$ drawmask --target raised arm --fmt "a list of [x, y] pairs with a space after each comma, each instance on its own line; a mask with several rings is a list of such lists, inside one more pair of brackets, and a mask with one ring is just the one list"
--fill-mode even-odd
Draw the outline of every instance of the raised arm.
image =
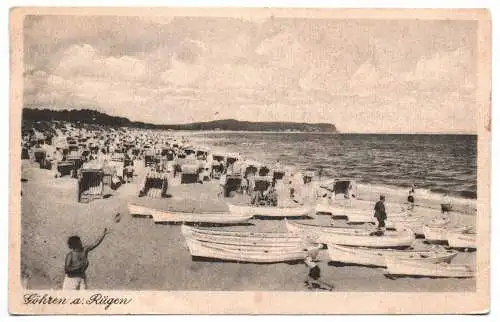
[[109, 229], [105, 228], [102, 234], [94, 243], [90, 245], [86, 248], [87, 252], [91, 251], [96, 248], [96, 247], [100, 245], [104, 238], [107, 234]]

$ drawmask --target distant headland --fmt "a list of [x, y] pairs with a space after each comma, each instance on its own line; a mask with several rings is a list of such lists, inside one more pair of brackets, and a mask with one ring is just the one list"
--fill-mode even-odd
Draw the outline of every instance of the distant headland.
[[335, 125], [327, 123], [307, 123], [285, 122], [257, 122], [241, 121], [233, 119], [226, 119], [204, 122], [200, 122], [184, 124], [156, 124], [132, 121], [127, 118], [113, 116], [93, 110], [88, 109], [58, 110], [42, 109], [25, 107], [23, 110], [23, 121], [27, 122], [40, 121], [60, 121], [76, 123], [78, 122], [82, 123], [116, 127], [125, 127], [149, 129], [174, 130], [181, 131], [231, 131], [276, 132], [321, 132], [338, 133]]

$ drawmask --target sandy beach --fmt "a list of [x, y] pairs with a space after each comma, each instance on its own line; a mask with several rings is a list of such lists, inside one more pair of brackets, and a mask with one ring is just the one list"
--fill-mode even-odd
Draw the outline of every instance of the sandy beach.
[[[157, 290], [250, 291], [255, 290], [272, 291], [276, 290], [305, 291], [304, 283], [308, 270], [304, 264], [253, 264], [225, 262], [193, 261], [188, 250], [178, 224], [155, 224], [151, 218], [132, 217], [127, 211], [127, 202], [142, 199], [137, 197], [137, 183], [125, 184], [105, 198], [86, 203], [77, 203], [77, 180], [66, 177], [56, 179], [50, 171], [39, 169], [27, 160], [22, 163], [22, 231], [21, 264], [24, 275], [28, 277], [26, 286], [31, 289], [61, 289], [64, 275], [64, 259], [68, 250], [66, 242], [70, 235], [80, 235], [84, 243], [93, 242], [106, 226], [112, 230], [100, 246], [90, 254], [90, 265], [87, 271], [89, 289], [140, 290]], [[328, 262], [326, 249], [319, 254], [321, 260], [322, 280], [334, 285], [336, 291], [448, 291], [475, 291], [475, 279], [463, 279], [401, 278], [393, 280], [384, 277], [384, 269], [350, 265], [337, 265]], [[170, 198], [154, 201], [162, 207], [182, 211], [192, 211], [197, 209], [220, 211], [226, 208], [224, 201], [217, 198], [218, 183], [178, 185], [173, 181], [168, 190]], [[251, 219], [250, 225], [222, 227], [227, 230], [286, 231], [284, 220]], [[453, 262], [475, 265], [475, 253], [460, 252]], [[329, 216], [318, 216], [310, 221], [327, 224], [332, 222]], [[459, 215], [466, 222], [474, 222], [474, 215]], [[118, 224], [112, 221], [116, 213], [120, 213], [122, 218]], [[422, 245], [422, 240], [417, 240], [415, 247]], [[366, 192], [359, 197], [368, 197]], [[342, 225], [342, 220], [335, 223]]]

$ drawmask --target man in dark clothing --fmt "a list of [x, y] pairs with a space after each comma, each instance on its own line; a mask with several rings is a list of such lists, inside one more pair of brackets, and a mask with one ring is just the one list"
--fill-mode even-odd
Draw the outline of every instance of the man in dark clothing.
[[375, 212], [374, 217], [377, 218], [379, 231], [385, 229], [385, 221], [387, 218], [387, 214], [386, 214], [384, 202], [385, 202], [385, 196], [381, 195], [380, 200], [376, 203], [374, 208]]

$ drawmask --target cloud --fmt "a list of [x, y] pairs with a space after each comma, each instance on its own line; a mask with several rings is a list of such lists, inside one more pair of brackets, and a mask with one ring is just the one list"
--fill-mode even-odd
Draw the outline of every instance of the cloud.
[[199, 62], [196, 64], [192, 64], [186, 63], [176, 55], [173, 57], [171, 57], [170, 64], [170, 68], [166, 70], [161, 74], [161, 78], [165, 83], [180, 86], [184, 86], [192, 84], [198, 80], [205, 72], [206, 70], [203, 62]]
[[409, 82], [418, 83], [426, 87], [434, 87], [449, 88], [451, 91], [454, 88], [465, 88], [472, 89], [474, 80], [470, 65], [474, 58], [470, 53], [460, 48], [453, 51], [439, 51], [435, 53], [430, 57], [422, 57], [417, 63], [414, 70], [404, 75], [405, 81]]
[[305, 62], [303, 60], [305, 49], [303, 46], [291, 32], [283, 32], [269, 38], [264, 39], [255, 50], [258, 55], [265, 56], [265, 58], [272, 61], [274, 65], [286, 68], [294, 67]]
[[115, 80], [126, 81], [135, 81], [142, 80], [145, 76], [146, 68], [144, 62], [129, 56], [124, 56], [117, 58], [112, 56], [106, 57], [101, 55], [91, 46], [87, 44], [81, 45], [73, 45], [65, 50], [60, 61], [54, 70], [55, 74], [69, 78], [83, 76], [107, 79], [111, 81]]
[[[268, 120], [272, 119], [336, 123], [342, 130], [363, 131], [394, 131], [408, 129], [419, 131], [441, 126], [446, 122], [435, 121], [437, 108], [441, 119], [453, 118], [452, 130], [463, 129], [472, 132], [476, 126], [461, 115], [474, 114], [475, 66], [475, 29], [467, 22], [422, 22], [392, 21], [388, 22], [291, 19], [267, 19], [259, 21], [236, 19], [181, 17], [67, 17], [51, 16], [26, 19], [25, 28], [25, 44], [24, 95], [25, 105], [48, 106], [53, 108], [92, 107], [108, 113], [150, 122], [181, 123], [194, 120], [198, 121], [213, 117], [213, 109], [218, 108], [220, 118], [230, 117], [251, 120]], [[384, 115], [384, 122], [377, 121], [377, 115]]]

